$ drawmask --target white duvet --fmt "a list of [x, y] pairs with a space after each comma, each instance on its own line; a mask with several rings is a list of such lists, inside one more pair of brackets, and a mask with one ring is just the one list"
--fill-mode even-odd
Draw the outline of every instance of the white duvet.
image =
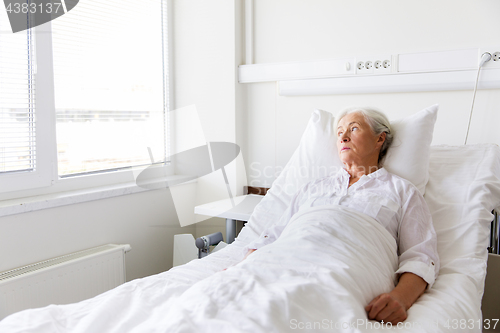
[[[275, 242], [258, 250], [243, 261], [229, 254], [240, 253], [230, 246], [216, 254], [189, 263], [158, 275], [130, 282], [92, 299], [74, 304], [49, 307], [17, 313], [0, 322], [0, 332], [70, 332], [74, 333], [103, 332], [265, 332], [311, 331], [321, 329], [345, 332], [362, 332], [378, 323], [368, 320], [364, 308], [375, 296], [394, 289], [394, 274], [398, 263], [396, 241], [375, 219], [340, 205], [310, 208], [294, 216], [280, 238]], [[223, 270], [227, 261], [235, 263]]]

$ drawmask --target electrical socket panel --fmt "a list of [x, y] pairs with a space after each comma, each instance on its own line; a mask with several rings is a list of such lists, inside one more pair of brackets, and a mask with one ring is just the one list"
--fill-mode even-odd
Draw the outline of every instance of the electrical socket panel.
[[495, 68], [500, 68], [500, 46], [496, 47], [484, 48], [479, 49], [478, 59], [478, 66], [480, 60], [482, 56], [485, 52], [489, 52], [490, 53], [492, 57], [490, 61], [486, 62], [482, 67], [482, 69]]
[[380, 55], [378, 56], [374, 56], [358, 57], [356, 60], [356, 75], [370, 75], [387, 74], [393, 72], [393, 57], [390, 55]]

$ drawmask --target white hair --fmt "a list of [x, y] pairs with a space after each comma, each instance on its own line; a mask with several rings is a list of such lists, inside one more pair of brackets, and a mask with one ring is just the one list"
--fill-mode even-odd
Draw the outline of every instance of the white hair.
[[378, 161], [380, 167], [384, 158], [387, 154], [388, 150], [392, 143], [394, 135], [389, 121], [386, 115], [381, 111], [371, 107], [349, 107], [339, 112], [336, 117], [335, 124], [335, 128], [337, 128], [339, 121], [345, 116], [352, 113], [361, 113], [369, 125], [372, 131], [375, 135], [379, 135], [385, 132], [386, 136], [385, 140], [380, 150]]

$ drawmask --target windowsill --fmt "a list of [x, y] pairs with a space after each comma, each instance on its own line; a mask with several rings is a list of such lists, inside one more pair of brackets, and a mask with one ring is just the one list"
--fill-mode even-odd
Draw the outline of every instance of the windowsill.
[[167, 182], [171, 184], [190, 183], [195, 182], [192, 176], [180, 175], [172, 175], [164, 178], [152, 180], [149, 184], [154, 185], [150, 188], [145, 188], [138, 186], [135, 182], [131, 182], [112, 185], [89, 188], [77, 190], [54, 193], [33, 196], [0, 201], [0, 217], [30, 212], [45, 209], [103, 199], [148, 191], [156, 189], [167, 188], [164, 186], [153, 186], [156, 184], [161, 184]]

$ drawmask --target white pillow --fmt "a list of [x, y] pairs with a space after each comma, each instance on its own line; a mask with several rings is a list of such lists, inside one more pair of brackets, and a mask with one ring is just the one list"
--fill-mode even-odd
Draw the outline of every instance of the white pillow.
[[[253, 231], [257, 236], [267, 227], [276, 222], [288, 206], [295, 193], [303, 186], [311, 180], [334, 174], [343, 166], [338, 156], [336, 144], [336, 132], [334, 128], [334, 118], [331, 113], [321, 110], [314, 110], [302, 137], [298, 147], [281, 173], [274, 182], [264, 198], [254, 211], [245, 231], [240, 239], [252, 237], [248, 232]], [[429, 175], [429, 167], [430, 145], [432, 140], [434, 125], [437, 117], [438, 105], [434, 105], [401, 120], [391, 122], [394, 132], [394, 139], [383, 166], [391, 172], [410, 181], [424, 194]]]
[[429, 178], [429, 169], [430, 147], [432, 141], [434, 126], [437, 117], [438, 105], [436, 104], [403, 119], [391, 123], [394, 134], [394, 139], [383, 164], [386, 169], [390, 172], [408, 180], [414, 184], [423, 195]]
[[[279, 190], [283, 195], [292, 196], [308, 181], [336, 173], [343, 165], [338, 156], [336, 144], [336, 132], [334, 128], [334, 117], [329, 112], [316, 109], [312, 114], [298, 147], [282, 172], [273, 184], [271, 190]], [[383, 164], [388, 171], [410, 181], [424, 194], [429, 175], [429, 158], [434, 126], [437, 117], [438, 105], [436, 104], [403, 119], [391, 122], [394, 134], [394, 139]]]

